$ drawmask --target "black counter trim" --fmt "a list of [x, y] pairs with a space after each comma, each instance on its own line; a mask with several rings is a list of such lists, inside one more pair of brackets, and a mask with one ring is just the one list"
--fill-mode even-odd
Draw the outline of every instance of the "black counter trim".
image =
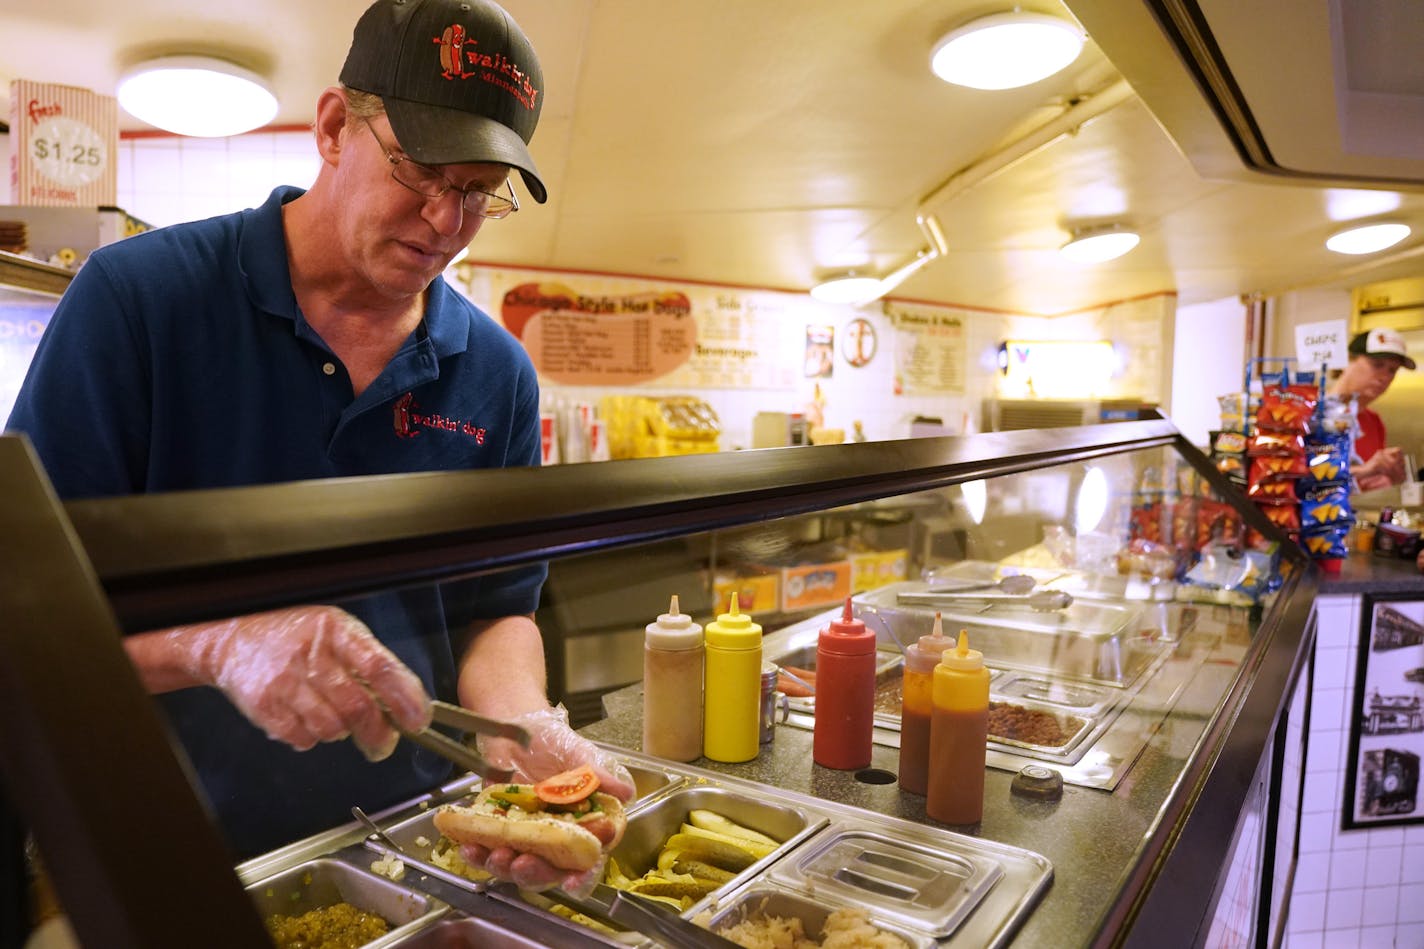
[[1187, 444], [1168, 421], [1151, 420], [1074, 428], [779, 449], [550, 467], [344, 479], [71, 502], [65, 507], [125, 629], [133, 631], [476, 574], [515, 565], [863, 502], [983, 478], [1153, 447]]

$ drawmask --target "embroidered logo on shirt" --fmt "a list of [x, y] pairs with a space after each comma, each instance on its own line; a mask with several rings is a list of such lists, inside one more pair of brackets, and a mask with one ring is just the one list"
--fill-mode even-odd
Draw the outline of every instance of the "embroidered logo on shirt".
[[395, 401], [393, 408], [393, 426], [398, 438], [413, 438], [419, 435], [421, 429], [452, 432], [474, 438], [477, 444], [484, 445], [487, 430], [462, 420], [449, 418], [439, 414], [426, 414], [418, 412], [419, 405], [414, 399], [412, 393], [408, 392]]

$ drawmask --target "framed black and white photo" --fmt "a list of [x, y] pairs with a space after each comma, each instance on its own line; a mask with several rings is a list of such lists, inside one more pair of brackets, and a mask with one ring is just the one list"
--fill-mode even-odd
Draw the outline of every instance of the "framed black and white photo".
[[1343, 829], [1424, 822], [1424, 803], [1421, 799], [1420, 762], [1424, 755], [1424, 596], [1411, 598], [1362, 596], [1360, 637], [1353, 705], [1350, 714], [1350, 741], [1342, 824]]

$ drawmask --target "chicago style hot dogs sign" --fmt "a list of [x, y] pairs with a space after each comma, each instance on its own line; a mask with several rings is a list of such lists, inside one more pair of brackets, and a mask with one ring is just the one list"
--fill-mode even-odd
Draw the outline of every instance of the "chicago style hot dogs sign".
[[784, 354], [795, 351], [804, 323], [792, 295], [766, 291], [742, 291], [614, 277], [560, 275], [543, 280], [529, 279], [529, 274], [481, 268], [472, 271], [468, 288], [471, 298], [494, 314], [525, 347], [542, 379], [563, 385], [622, 386], [652, 384], [690, 388], [792, 389], [798, 378]]

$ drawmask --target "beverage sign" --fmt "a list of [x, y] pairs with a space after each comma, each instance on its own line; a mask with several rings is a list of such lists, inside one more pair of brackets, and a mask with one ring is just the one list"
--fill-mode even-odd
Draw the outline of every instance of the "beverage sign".
[[11, 110], [10, 125], [14, 146], [11, 157], [11, 187], [13, 202], [18, 205], [62, 207], [96, 207], [116, 204], [117, 107], [115, 98], [77, 87], [15, 79], [11, 84]]
[[1306, 371], [1322, 366], [1329, 368], [1343, 368], [1348, 361], [1347, 347], [1349, 339], [1346, 320], [1334, 320], [1298, 325], [1295, 329], [1298, 368]]

